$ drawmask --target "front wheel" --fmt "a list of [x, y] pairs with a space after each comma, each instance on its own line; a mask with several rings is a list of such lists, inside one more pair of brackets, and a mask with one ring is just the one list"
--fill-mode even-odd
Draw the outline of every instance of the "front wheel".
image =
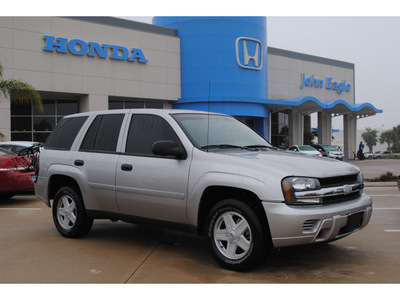
[[234, 199], [228, 199], [217, 203], [211, 210], [206, 223], [207, 229], [207, 239], [214, 259], [225, 268], [238, 271], [242, 271], [250, 269], [261, 263], [269, 255], [272, 245], [267, 226], [263, 227], [263, 223], [251, 207], [241, 201]]
[[56, 227], [60, 234], [65, 237], [74, 238], [80, 237], [87, 234], [90, 230], [93, 224], [93, 219], [87, 216], [83, 203], [81, 199], [77, 193], [72, 188], [68, 187], [62, 187], [57, 193], [54, 199], [52, 212], [53, 214], [53, 220]]

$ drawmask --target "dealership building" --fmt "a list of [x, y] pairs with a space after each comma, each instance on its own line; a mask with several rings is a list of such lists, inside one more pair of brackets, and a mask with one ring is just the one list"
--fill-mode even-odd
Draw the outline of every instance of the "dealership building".
[[311, 129], [311, 114], [317, 113], [318, 131], [318, 143], [331, 144], [332, 118], [340, 116], [343, 120], [343, 140], [345, 156], [351, 159], [357, 148], [356, 141], [357, 120], [383, 112], [369, 103], [355, 103], [355, 64], [274, 48], [267, 45], [266, 17], [155, 17], [152, 24], [143, 23], [111, 17], [0, 17], [0, 62], [3, 67], [3, 79], [15, 79], [24, 81], [34, 86], [42, 96], [44, 109], [41, 113], [33, 106], [25, 104], [11, 104], [7, 101], [0, 101], [0, 131], [7, 140], [26, 140], [45, 141], [58, 121], [65, 115], [79, 112], [125, 108], [191, 109], [223, 113], [235, 116], [253, 128], [275, 146], [287, 149], [290, 145], [309, 143]]

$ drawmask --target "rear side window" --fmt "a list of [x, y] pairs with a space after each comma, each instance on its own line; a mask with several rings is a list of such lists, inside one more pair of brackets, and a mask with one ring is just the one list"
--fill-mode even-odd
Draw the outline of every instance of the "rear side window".
[[123, 119], [124, 119], [124, 114], [114, 114], [112, 115], [100, 115], [95, 118], [86, 134], [81, 146], [80, 150], [84, 151], [116, 152], [116, 150], [119, 134]]
[[45, 143], [45, 148], [49, 149], [60, 150], [69, 150], [71, 147], [78, 133], [83, 125], [87, 119], [87, 116], [83, 116], [81, 117], [69, 118], [65, 118], [60, 121], [55, 128], [47, 140], [46, 145]]
[[131, 121], [128, 134], [126, 149], [126, 153], [136, 154], [143, 155], [153, 155], [152, 150], [152, 146], [154, 142], [162, 140], [171, 140], [179, 144], [180, 143], [179, 139], [174, 131], [167, 121], [162, 118], [158, 116], [150, 115], [133, 115]]

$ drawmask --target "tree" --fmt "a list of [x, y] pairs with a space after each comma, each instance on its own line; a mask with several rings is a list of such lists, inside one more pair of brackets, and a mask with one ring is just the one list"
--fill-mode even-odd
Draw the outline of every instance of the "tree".
[[390, 146], [393, 145], [396, 141], [396, 133], [392, 130], [389, 130], [382, 132], [379, 139], [379, 142], [382, 144], [386, 142], [388, 145], [388, 149], [386, 150], [391, 150], [392, 147]]
[[[43, 111], [42, 102], [41, 96], [34, 87], [27, 83], [20, 81], [12, 79], [7, 80], [3, 80], [3, 67], [0, 62], [0, 101], [8, 100], [12, 103], [31, 104], [35, 105], [39, 110], [39, 111]], [[0, 131], [0, 140], [3, 140], [5, 136]]]
[[365, 132], [362, 133], [362, 137], [366, 144], [369, 148], [369, 152], [372, 152], [373, 150], [373, 146], [375, 146], [376, 145], [378, 140], [377, 137], [377, 130], [372, 129], [367, 127]]
[[392, 150], [396, 152], [399, 152], [400, 150], [400, 125], [395, 126], [397, 127], [393, 127], [392, 132], [393, 130], [394, 140]]

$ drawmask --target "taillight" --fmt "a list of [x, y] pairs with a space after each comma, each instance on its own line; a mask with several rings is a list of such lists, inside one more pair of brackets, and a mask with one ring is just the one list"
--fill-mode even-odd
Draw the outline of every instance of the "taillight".
[[17, 157], [13, 157], [12, 160], [14, 163], [17, 170], [22, 171], [27, 170], [29, 166], [29, 159], [27, 157], [23, 156], [15, 156]]

